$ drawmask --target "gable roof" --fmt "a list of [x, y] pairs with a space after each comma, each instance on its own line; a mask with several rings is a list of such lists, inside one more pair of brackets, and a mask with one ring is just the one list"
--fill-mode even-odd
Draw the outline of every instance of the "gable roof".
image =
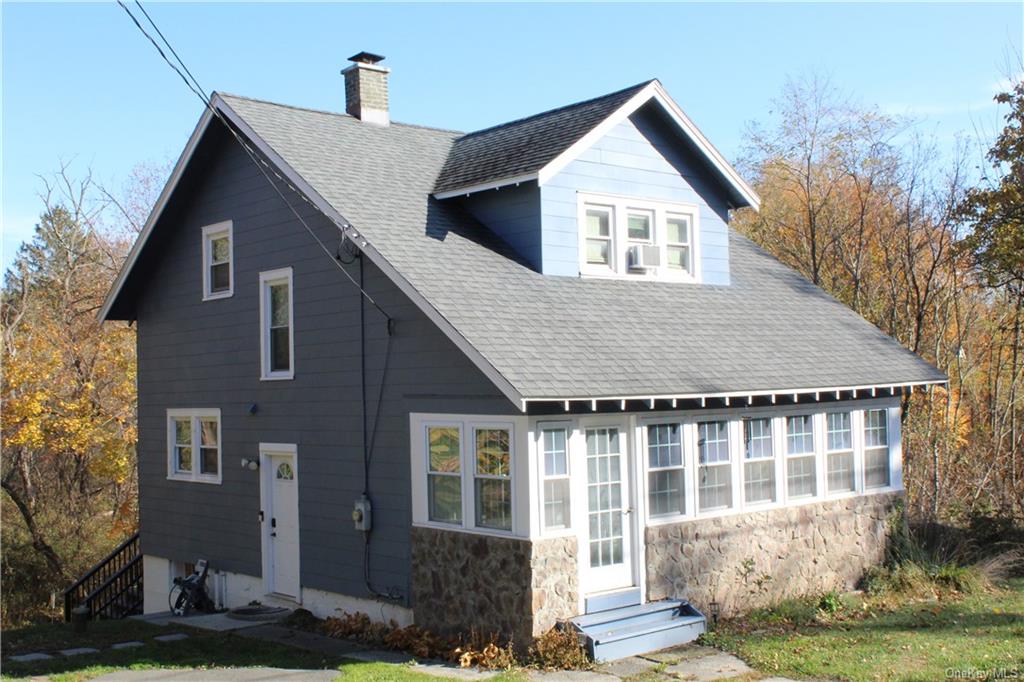
[[[460, 134], [400, 124], [383, 127], [366, 125], [350, 116], [296, 108], [228, 95], [215, 96], [216, 106], [241, 128], [301, 191], [345, 229], [357, 234], [363, 249], [519, 407], [532, 400], [714, 396], [843, 389], [946, 381], [943, 374], [742, 236], [730, 230], [731, 285], [721, 286], [545, 276], [531, 269], [455, 202], [437, 200], [430, 196]], [[113, 290], [104, 311], [118, 294]]]
[[732, 207], [759, 207], [760, 200], [756, 193], [697, 128], [657, 80], [650, 80], [613, 93], [464, 135], [456, 139], [434, 186], [434, 196], [442, 199], [532, 180], [542, 184], [591, 146], [606, 132], [642, 106], [652, 102], [659, 105], [683, 137], [712, 169], [729, 193]]

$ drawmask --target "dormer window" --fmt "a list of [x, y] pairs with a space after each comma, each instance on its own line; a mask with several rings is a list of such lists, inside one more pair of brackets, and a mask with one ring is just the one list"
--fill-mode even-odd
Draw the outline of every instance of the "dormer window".
[[580, 238], [580, 275], [587, 276], [683, 281], [699, 281], [697, 250], [697, 206], [637, 200], [626, 197], [600, 196], [579, 194]]
[[586, 239], [585, 244], [585, 260], [588, 265], [613, 271], [614, 239], [613, 235], [614, 209], [606, 206], [588, 205], [586, 209], [585, 220]]

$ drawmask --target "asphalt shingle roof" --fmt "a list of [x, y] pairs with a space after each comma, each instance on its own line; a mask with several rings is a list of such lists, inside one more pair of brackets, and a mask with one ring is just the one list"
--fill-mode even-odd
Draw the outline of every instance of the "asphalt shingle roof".
[[225, 102], [331, 205], [341, 213], [525, 398], [585, 398], [818, 388], [943, 380], [946, 376], [748, 240], [730, 230], [730, 286], [543, 276], [530, 268], [454, 202], [429, 198], [461, 138], [459, 133], [399, 124], [384, 128], [365, 124], [351, 117], [222, 95]]
[[628, 88], [599, 97], [464, 135], [456, 139], [439, 175], [433, 191], [437, 193], [537, 172], [624, 104], [652, 81], [647, 81]]

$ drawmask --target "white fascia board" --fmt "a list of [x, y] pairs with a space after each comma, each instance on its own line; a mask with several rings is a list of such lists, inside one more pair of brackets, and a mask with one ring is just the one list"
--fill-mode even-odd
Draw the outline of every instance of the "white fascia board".
[[112, 285], [98, 315], [99, 322], [105, 322], [112, 306], [120, 293], [128, 276], [163, 212], [170, 197], [176, 188], [198, 144], [214, 117], [213, 111], [206, 107], [191, 135], [149, 216]]
[[683, 400], [722, 398], [742, 398], [768, 396], [785, 396], [807, 394], [824, 394], [833, 392], [862, 391], [906, 387], [944, 385], [949, 383], [948, 379], [942, 380], [914, 381], [897, 381], [881, 383], [844, 386], [793, 388], [787, 388], [767, 390], [749, 390], [725, 392], [680, 394], [592, 396], [524, 398], [524, 403], [562, 403], [566, 406], [575, 402], [584, 402], [593, 407], [597, 401], [620, 402], [628, 401]]
[[450, 339], [519, 410], [525, 412], [525, 403], [521, 394], [434, 306], [371, 245], [361, 233], [328, 202], [268, 144], [218, 95], [214, 93], [213, 104], [288, 180], [297, 190], [303, 194], [325, 215], [336, 224], [385, 275]]
[[489, 190], [493, 190], [512, 185], [517, 185], [521, 183], [537, 180], [538, 176], [536, 172], [523, 175], [513, 176], [489, 182], [472, 185], [433, 194], [435, 199], [442, 200], [455, 197], [462, 196]]
[[603, 137], [612, 129], [652, 99], [658, 102], [682, 131], [687, 138], [691, 140], [737, 193], [746, 200], [754, 210], [759, 210], [760, 199], [756, 192], [750, 187], [686, 115], [656, 79], [646, 86], [579, 140], [542, 168], [537, 174], [538, 184], [543, 185]]

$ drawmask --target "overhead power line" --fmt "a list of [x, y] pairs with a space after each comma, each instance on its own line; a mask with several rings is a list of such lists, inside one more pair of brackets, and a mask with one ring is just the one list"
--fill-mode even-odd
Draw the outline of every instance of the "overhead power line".
[[388, 321], [388, 335], [392, 332], [392, 318], [352, 276], [338, 259], [317, 235], [288, 199], [274, 180], [270, 177], [270, 173], [302, 200], [338, 227], [345, 236], [346, 225], [338, 225], [336, 220], [311, 201], [248, 143], [235, 128], [211, 102], [205, 91], [152, 19], [139, 0], [134, 2], [177, 62], [172, 61], [158, 42], [147, 30], [122, 0], [116, 0], [140, 32], [148, 39], [160, 56], [198, 98], [209, 112], [220, 120], [261, 172], [264, 177], [300, 223], [334, 264], [367, 301], [373, 305]]

